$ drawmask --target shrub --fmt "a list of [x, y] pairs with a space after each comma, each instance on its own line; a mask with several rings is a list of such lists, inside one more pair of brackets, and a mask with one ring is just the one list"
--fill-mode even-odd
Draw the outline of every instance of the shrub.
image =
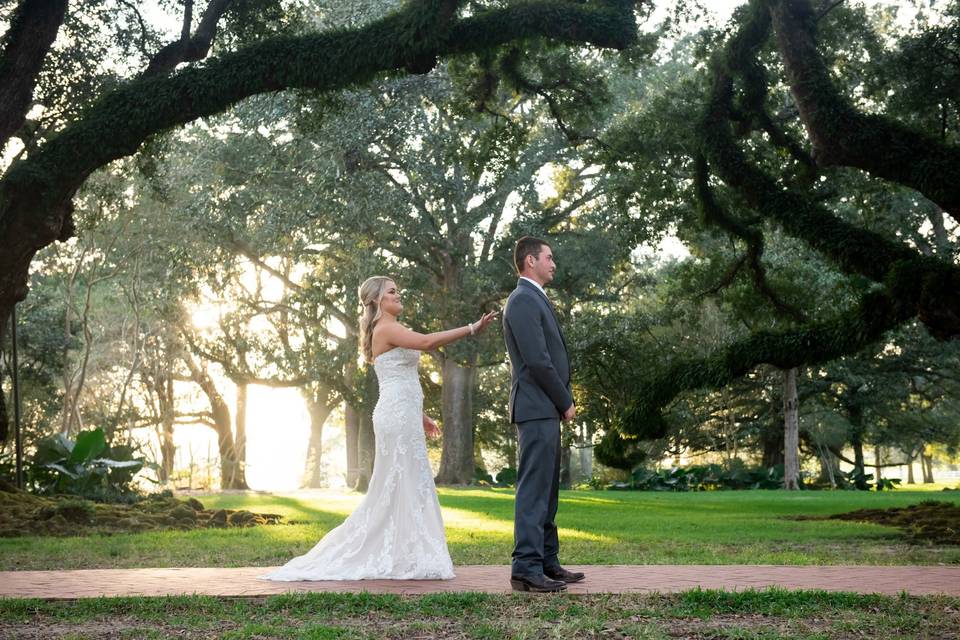
[[657, 470], [643, 467], [638, 467], [633, 470], [629, 481], [609, 483], [604, 488], [621, 490], [672, 491], [698, 491], [744, 489], [775, 489], [783, 487], [783, 465], [778, 465], [770, 468], [760, 467], [749, 468], [741, 466], [727, 468], [717, 464], [708, 464]]
[[144, 459], [134, 457], [136, 452], [133, 448], [123, 445], [109, 447], [101, 428], [79, 432], [75, 442], [60, 434], [39, 441], [28, 470], [30, 479], [38, 494], [70, 494], [104, 502], [133, 500], [139, 495], [133, 484], [133, 479], [143, 468], [156, 466], [148, 464]]

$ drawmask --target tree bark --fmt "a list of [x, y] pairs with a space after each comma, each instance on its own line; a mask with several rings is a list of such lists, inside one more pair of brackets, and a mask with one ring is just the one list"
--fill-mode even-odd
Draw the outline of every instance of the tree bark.
[[235, 420], [236, 424], [235, 435], [235, 473], [228, 488], [235, 489], [248, 489], [245, 473], [246, 459], [246, 430], [248, 383], [242, 382], [237, 384], [236, 413]]
[[7, 142], [23, 125], [31, 105], [35, 85], [47, 54], [66, 15], [68, 0], [23, 0], [13, 16], [10, 27], [4, 35], [5, 46], [0, 58], [0, 152], [2, 152]]
[[237, 484], [237, 480], [241, 478], [239, 464], [237, 458], [230, 409], [204, 367], [197, 363], [191, 354], [184, 352], [183, 358], [191, 373], [191, 377], [201, 388], [208, 400], [211, 410], [212, 421], [208, 424], [217, 433], [220, 462], [221, 489], [246, 489], [245, 481], [242, 486]]
[[581, 475], [580, 481], [589, 482], [592, 478], [593, 454], [592, 439], [589, 428], [586, 424], [583, 424], [579, 437], [579, 444], [578, 451]]
[[831, 487], [836, 488], [838, 484], [836, 480], [839, 469], [835, 458], [829, 448], [819, 445], [817, 447], [820, 464], [820, 482], [829, 482]]
[[862, 417], [858, 408], [851, 411], [851, 421], [854, 427], [851, 433], [851, 443], [854, 453], [854, 461], [855, 487], [860, 490], [868, 490], [869, 486], [866, 480], [863, 435], [863, 428], [861, 424]]
[[933, 474], [932, 463], [933, 457], [921, 452], [921, 461], [923, 473], [923, 480], [924, 484], [931, 484], [935, 482]]
[[782, 415], [775, 403], [770, 409], [771, 424], [760, 432], [760, 437], [762, 449], [762, 463], [763, 467], [768, 469], [785, 463], [784, 456], [784, 440], [785, 430], [781, 421]]
[[[300, 485], [304, 488], [319, 488], [323, 486], [322, 463], [323, 444], [322, 439], [324, 426], [334, 407], [327, 404], [308, 388], [304, 388], [302, 392], [307, 404], [311, 425], [311, 432], [309, 440], [303, 479]], [[324, 391], [323, 398], [327, 395]]]
[[346, 478], [347, 487], [356, 488], [360, 473], [359, 452], [360, 412], [350, 403], [346, 401], [344, 411], [345, 422]]
[[783, 401], [784, 419], [784, 489], [789, 490], [799, 490], [799, 432], [797, 382], [797, 368], [792, 368], [784, 371], [784, 397]]
[[436, 479], [436, 484], [455, 485], [464, 485], [473, 483], [475, 473], [473, 419], [473, 396], [476, 377], [476, 368], [471, 366], [460, 366], [451, 358], [444, 358], [442, 366], [442, 398], [443, 442], [440, 466]]
[[475, 465], [476, 473], [488, 474], [489, 473], [483, 458], [481, 444], [479, 438], [474, 438], [474, 449], [473, 456]]
[[881, 447], [878, 443], [875, 447], [875, 482], [878, 488], [881, 486], [882, 478], [882, 470]]
[[189, 13], [185, 17], [184, 26], [185, 34], [179, 39], [166, 45], [154, 55], [144, 73], [145, 76], [169, 73], [180, 63], [198, 61], [204, 59], [207, 55], [215, 37], [218, 22], [233, 0], [210, 0], [201, 18], [197, 29], [193, 37], [189, 37]]
[[945, 143], [935, 137], [909, 128], [887, 117], [860, 113], [848, 98], [840, 93], [832, 82], [828, 69], [817, 48], [815, 11], [810, 0], [781, 0], [770, 3], [770, 11], [788, 81], [802, 120], [813, 145], [816, 162], [821, 165], [841, 165], [859, 168], [881, 178], [899, 183], [917, 190], [939, 205], [956, 219], [960, 220], [960, 148]]
[[173, 373], [170, 369], [169, 360], [165, 360], [167, 365], [164, 369], [162, 378], [156, 381], [156, 391], [158, 398], [158, 407], [160, 411], [160, 444], [161, 462], [158, 474], [161, 483], [168, 484], [173, 476], [176, 449], [174, 441], [175, 405], [173, 383]]
[[378, 382], [375, 374], [372, 370], [368, 370], [364, 379], [364, 407], [358, 414], [357, 456], [358, 460], [358, 476], [355, 489], [362, 492], [367, 490], [375, 461], [376, 449], [376, 439], [373, 427], [372, 412], [378, 397]]
[[915, 479], [913, 465], [914, 459], [912, 458], [907, 461], [907, 484], [912, 484], [910, 485], [916, 484]]
[[357, 472], [357, 480], [354, 488], [358, 491], [365, 493], [369, 486], [376, 454], [374, 433], [371, 414], [362, 411], [359, 415], [359, 426], [357, 442], [358, 467]]

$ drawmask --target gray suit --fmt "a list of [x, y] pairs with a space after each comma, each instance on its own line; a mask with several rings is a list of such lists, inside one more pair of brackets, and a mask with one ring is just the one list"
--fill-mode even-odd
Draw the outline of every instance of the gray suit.
[[519, 457], [515, 507], [515, 547], [513, 553], [512, 574], [516, 576], [542, 575], [545, 566], [549, 569], [559, 567], [559, 544], [555, 519], [558, 502], [560, 455], [560, 416], [572, 403], [569, 359], [564, 339], [556, 316], [545, 295], [531, 282], [521, 279], [508, 299], [503, 315], [504, 335], [511, 363], [512, 381], [509, 408], [511, 422], [517, 425], [519, 444]]

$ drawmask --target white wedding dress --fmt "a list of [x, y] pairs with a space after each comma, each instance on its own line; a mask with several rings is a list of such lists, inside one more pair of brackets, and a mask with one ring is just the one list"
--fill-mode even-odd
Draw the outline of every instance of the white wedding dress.
[[453, 566], [448, 552], [441, 513], [427, 453], [422, 423], [423, 395], [418, 372], [420, 351], [404, 348], [395, 348], [378, 356], [373, 362], [379, 383], [379, 398], [373, 413], [376, 450], [374, 465], [366, 496], [346, 520], [328, 533], [309, 551], [262, 578], [279, 581], [389, 579], [450, 579], [454, 577]]

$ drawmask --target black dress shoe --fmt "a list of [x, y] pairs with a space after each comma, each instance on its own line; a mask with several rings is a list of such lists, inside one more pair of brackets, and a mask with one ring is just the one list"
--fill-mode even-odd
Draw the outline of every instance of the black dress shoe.
[[544, 568], [544, 574], [549, 578], [556, 581], [561, 581], [565, 583], [574, 583], [582, 581], [585, 577], [585, 574], [581, 572], [572, 572], [560, 567], [550, 569]]
[[534, 592], [557, 592], [566, 590], [566, 585], [563, 581], [555, 580], [542, 575], [532, 576], [518, 576], [512, 575], [510, 580], [513, 590], [517, 591]]

